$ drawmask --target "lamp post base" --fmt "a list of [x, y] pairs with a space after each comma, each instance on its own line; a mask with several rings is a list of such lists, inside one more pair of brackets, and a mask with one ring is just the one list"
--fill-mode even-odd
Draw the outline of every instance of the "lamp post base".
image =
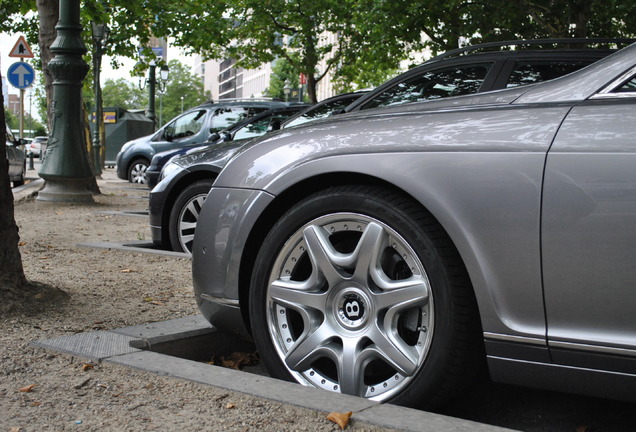
[[56, 179], [46, 179], [45, 187], [38, 193], [36, 200], [40, 202], [55, 202], [78, 203], [94, 203], [93, 192], [91, 189], [93, 180], [92, 178], [80, 179], [64, 179], [58, 178]]

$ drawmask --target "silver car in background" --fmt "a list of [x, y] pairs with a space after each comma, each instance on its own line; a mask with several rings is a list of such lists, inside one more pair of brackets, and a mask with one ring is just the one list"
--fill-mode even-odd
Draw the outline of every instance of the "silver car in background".
[[271, 375], [328, 390], [399, 404], [429, 408], [448, 402], [484, 363], [494, 381], [630, 400], [636, 397], [636, 118], [636, 46], [632, 45], [586, 68], [555, 80], [528, 86], [342, 115], [279, 132], [244, 147], [227, 165], [213, 184], [199, 219], [193, 250], [193, 276], [196, 298], [203, 315], [217, 327], [251, 334]]

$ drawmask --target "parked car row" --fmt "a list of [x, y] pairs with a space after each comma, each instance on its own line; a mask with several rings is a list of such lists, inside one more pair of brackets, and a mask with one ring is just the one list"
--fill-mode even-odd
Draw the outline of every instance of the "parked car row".
[[[204, 147], [191, 149], [186, 148], [155, 154], [147, 172], [148, 182], [153, 188], [149, 204], [150, 222], [153, 241], [161, 247], [190, 254], [199, 212], [212, 183], [227, 161], [238, 149], [248, 141], [267, 132], [326, 117], [332, 113], [344, 109], [349, 103], [362, 96], [364, 92], [335, 96], [311, 107], [293, 106], [273, 109], [249, 118], [219, 134], [215, 133], [211, 138], [213, 142]], [[161, 174], [161, 185], [155, 188], [155, 179]], [[176, 157], [184, 152], [188, 155], [181, 157]], [[162, 166], [170, 160], [168, 168]]]
[[201, 146], [209, 140], [211, 134], [220, 132], [238, 123], [244, 119], [273, 108], [286, 106], [290, 104], [280, 101], [252, 99], [233, 99], [216, 102], [211, 101], [193, 108], [178, 116], [153, 134], [148, 136], [142, 137], [124, 144], [116, 157], [116, 169], [118, 177], [134, 183], [147, 184], [146, 172], [153, 156], [157, 153], [178, 148]]
[[[520, 49], [527, 42], [515, 42], [516, 50], [471, 53], [469, 48], [440, 56], [362, 95], [327, 117], [292, 125], [243, 142], [226, 139], [168, 160], [151, 195], [150, 213], [154, 241], [191, 251], [196, 300], [202, 315], [217, 328], [252, 337], [271, 375], [314, 387], [402, 405], [434, 408], [451, 400], [482, 366], [495, 381], [635, 401], [636, 389], [636, 292], [630, 288], [636, 274], [632, 261], [636, 253], [636, 134], [630, 120], [636, 120], [636, 44], [623, 49]], [[187, 190], [191, 201], [174, 199]], [[166, 240], [166, 232], [174, 229], [175, 239]], [[166, 221], [175, 215], [173, 229]]]

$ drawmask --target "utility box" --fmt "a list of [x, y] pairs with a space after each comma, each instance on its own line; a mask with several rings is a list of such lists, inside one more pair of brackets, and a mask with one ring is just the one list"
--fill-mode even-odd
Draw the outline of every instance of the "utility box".
[[106, 143], [105, 148], [105, 166], [114, 166], [116, 162], [116, 157], [122, 146], [127, 142], [131, 140], [152, 134], [154, 131], [154, 122], [146, 116], [143, 110], [126, 110], [122, 108], [114, 108], [104, 107], [103, 113]]

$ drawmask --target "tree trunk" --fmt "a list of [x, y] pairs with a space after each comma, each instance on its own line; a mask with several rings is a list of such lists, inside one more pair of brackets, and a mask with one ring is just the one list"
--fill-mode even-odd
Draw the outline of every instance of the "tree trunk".
[[[56, 31], [55, 27], [59, 19], [59, 0], [37, 0], [37, 6], [39, 18], [39, 38], [38, 42], [41, 53], [42, 70], [44, 75], [47, 106], [50, 106], [52, 91], [53, 76], [49, 70], [48, 65], [52, 58], [52, 53], [50, 48], [56, 37]], [[52, 111], [47, 109], [48, 115], [48, 130], [52, 131]]]
[[18, 244], [19, 240], [18, 227], [15, 221], [13, 196], [8, 175], [8, 166], [6, 156], [6, 140], [7, 140], [5, 123], [4, 97], [0, 87], [0, 156], [0, 201], [0, 301], [17, 296], [27, 283], [23, 268]]

